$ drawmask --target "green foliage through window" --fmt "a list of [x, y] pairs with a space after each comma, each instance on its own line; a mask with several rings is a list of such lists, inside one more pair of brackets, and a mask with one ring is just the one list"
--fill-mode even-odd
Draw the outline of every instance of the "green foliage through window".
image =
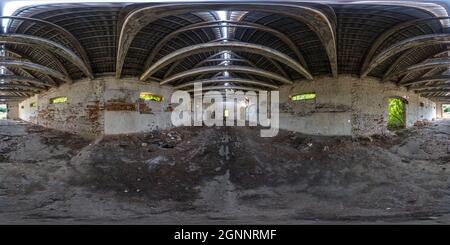
[[140, 95], [140, 99], [147, 100], [145, 101], [149, 100], [153, 101], [160, 102], [164, 99], [162, 98], [164, 97], [157, 95], [147, 92], [141, 92]]
[[6, 119], [7, 117], [7, 105], [5, 104], [0, 104], [0, 119]]
[[67, 97], [63, 96], [62, 97], [58, 97], [52, 98], [50, 100], [50, 104], [54, 104], [65, 103], [67, 102]]
[[314, 93], [302, 93], [304, 94], [299, 94], [291, 96], [290, 98], [293, 102], [294, 101], [309, 100], [314, 99], [316, 98], [316, 94]]
[[450, 113], [450, 103], [449, 105], [445, 104], [443, 106], [443, 112], [446, 113]]
[[388, 119], [387, 126], [389, 130], [394, 130], [404, 128], [406, 124], [406, 108], [405, 103], [402, 99], [396, 98], [389, 98], [388, 103]]
[[30, 102], [30, 107], [32, 108], [37, 106], [37, 103], [36, 102], [32, 102], [31, 104]]

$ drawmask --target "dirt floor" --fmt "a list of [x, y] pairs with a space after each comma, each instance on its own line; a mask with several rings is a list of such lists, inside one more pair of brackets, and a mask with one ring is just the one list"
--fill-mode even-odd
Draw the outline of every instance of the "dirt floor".
[[275, 138], [260, 138], [258, 128], [239, 127], [203, 128], [199, 127], [185, 128], [135, 135], [110, 136], [91, 141], [72, 135], [24, 123], [2, 120], [0, 124], [0, 224], [7, 224], [176, 224], [241, 224], [246, 223], [294, 224], [317, 223], [450, 223], [450, 120], [436, 122], [400, 131], [391, 136], [375, 136], [370, 138], [332, 137], [311, 136], [282, 131]]

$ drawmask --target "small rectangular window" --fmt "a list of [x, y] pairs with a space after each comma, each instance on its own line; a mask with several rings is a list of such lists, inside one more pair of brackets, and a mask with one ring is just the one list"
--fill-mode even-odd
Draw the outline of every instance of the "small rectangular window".
[[145, 92], [141, 92], [140, 95], [140, 99], [142, 99], [146, 101], [150, 100], [152, 101], [161, 102], [163, 99], [163, 97], [158, 95], [152, 94], [154, 93]]
[[67, 102], [67, 97], [63, 96], [59, 97], [55, 97], [50, 99], [50, 104], [54, 104], [65, 103]]
[[37, 103], [36, 102], [32, 102], [31, 104], [30, 102], [30, 107], [32, 108], [37, 106]]
[[291, 96], [290, 97], [291, 100], [294, 101], [311, 100], [316, 98], [316, 94], [314, 93], [302, 93], [304, 94], [299, 94]]

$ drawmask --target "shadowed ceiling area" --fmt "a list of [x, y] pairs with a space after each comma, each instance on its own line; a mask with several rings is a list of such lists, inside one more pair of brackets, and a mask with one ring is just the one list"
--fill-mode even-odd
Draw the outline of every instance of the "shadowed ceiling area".
[[336, 77], [340, 74], [349, 74], [360, 77], [378, 77], [381, 81], [397, 83], [435, 101], [450, 100], [450, 77], [447, 73], [450, 62], [447, 49], [450, 42], [449, 16], [438, 3], [425, 5], [403, 2], [388, 4], [373, 2], [363, 2], [353, 3], [349, 1], [313, 3], [279, 2], [241, 2], [158, 3], [140, 4], [123, 3], [97, 4], [55, 4], [30, 6], [19, 9], [11, 16], [1, 17], [10, 21], [0, 36], [1, 53], [0, 62], [0, 98], [7, 100], [21, 99], [55, 86], [85, 78], [91, 79], [102, 76], [137, 77], [144, 82], [157, 82], [182, 89], [191, 90], [193, 81], [201, 81], [206, 86], [218, 87], [229, 86], [245, 89], [275, 89], [280, 85], [311, 80], [318, 76], [331, 76]]

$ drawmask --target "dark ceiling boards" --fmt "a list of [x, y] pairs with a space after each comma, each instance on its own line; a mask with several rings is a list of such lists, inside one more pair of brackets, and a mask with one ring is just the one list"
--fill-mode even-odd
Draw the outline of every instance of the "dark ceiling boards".
[[[30, 6], [16, 11], [7, 28], [7, 33], [0, 38], [5, 47], [7, 57], [1, 58], [0, 63], [8, 68], [11, 84], [28, 85], [39, 89], [26, 91], [20, 90], [12, 95], [31, 95], [40, 89], [85, 77], [112, 75], [117, 77], [136, 76], [145, 81], [163, 82], [169, 79], [169, 84], [177, 86], [195, 80], [225, 79], [222, 72], [229, 71], [230, 77], [235, 78], [233, 85], [239, 85], [247, 79], [259, 82], [244, 85], [257, 88], [284, 84], [278, 77], [291, 81], [325, 75], [349, 74], [359, 76], [372, 76], [409, 86], [428, 97], [446, 97], [450, 88], [445, 79], [429, 81], [423, 78], [441, 76], [447, 69], [447, 45], [450, 39], [445, 17], [421, 6], [404, 5], [400, 6], [377, 4], [327, 4], [284, 2], [227, 2], [199, 3], [193, 4], [183, 3], [149, 4], [57, 4]], [[32, 69], [24, 64], [44, 65], [49, 71]], [[171, 55], [176, 57], [159, 66], [154, 65]], [[225, 10], [227, 15], [226, 21], [215, 12]], [[433, 86], [433, 93], [427, 93], [423, 86]], [[38, 81], [46, 86], [26, 81], [22, 78]], [[10, 65], [22, 61], [24, 66]], [[413, 80], [423, 82], [410, 84]], [[11, 80], [20, 76], [22, 80]], [[223, 34], [225, 25], [227, 34]]]

